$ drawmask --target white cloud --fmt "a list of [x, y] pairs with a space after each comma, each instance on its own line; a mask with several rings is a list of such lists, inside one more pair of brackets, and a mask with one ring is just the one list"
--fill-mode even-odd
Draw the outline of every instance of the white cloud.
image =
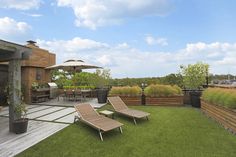
[[150, 35], [147, 35], [145, 39], [146, 43], [149, 45], [156, 45], [167, 46], [168, 44], [167, 39], [165, 38], [156, 38], [156, 39]]
[[21, 10], [37, 9], [39, 8], [42, 3], [42, 1], [40, 0], [1, 0], [0, 3], [0, 8], [14, 9]]
[[112, 65], [112, 64], [110, 56], [105, 54], [106, 55], [102, 55], [102, 56], [97, 58], [96, 61], [102, 65], [103, 66], [107, 66]]
[[132, 0], [78, 0], [57, 0], [57, 5], [61, 7], [71, 7], [73, 10], [76, 17], [75, 25], [85, 27], [92, 29], [96, 29], [97, 27], [109, 25], [114, 25], [122, 23], [125, 18], [133, 17], [154, 16], [163, 16], [169, 13], [172, 7], [169, 0]]
[[24, 22], [19, 22], [14, 20], [14, 19], [7, 17], [3, 17], [5, 18], [0, 18], [0, 34], [1, 38], [5, 39], [6, 40], [10, 40], [17, 41], [17, 39], [22, 38], [20, 39], [25, 39], [26, 36], [27, 38], [30, 33], [31, 27], [31, 26]]
[[74, 38], [66, 41], [67, 40], [59, 40], [47, 41], [38, 39], [36, 40], [37, 42], [40, 46], [50, 50], [51, 51], [56, 53], [57, 55], [57, 61], [62, 62], [66, 60], [76, 58], [81, 59], [86, 59], [87, 54], [88, 55], [92, 55], [94, 51], [106, 49], [110, 48], [109, 47], [109, 45], [105, 43], [97, 42], [93, 40], [88, 39], [84, 39], [77, 37]]
[[85, 51], [101, 49], [108, 47], [109, 47], [108, 44], [94, 41], [94, 40], [87, 39], [83, 39], [79, 37], [75, 37], [75, 38], [65, 41], [67, 40], [59, 40], [47, 41], [38, 39], [37, 42], [43, 46], [46, 47], [50, 48], [54, 48], [53, 51], [57, 51], [61, 49], [62, 46], [63, 50], [63, 51], [70, 52], [76, 52]]
[[30, 13], [25, 13], [23, 12], [22, 14], [32, 17], [36, 17], [35, 18], [43, 16], [44, 15], [40, 14], [32, 13], [34, 14]]
[[111, 69], [112, 77], [139, 77], [158, 76], [162, 76], [171, 73], [177, 73], [181, 64], [187, 65], [188, 64], [195, 63], [198, 61], [202, 61], [210, 64], [210, 68], [212, 73], [227, 73], [228, 69], [236, 71], [236, 44], [214, 42], [216, 43], [209, 43], [209, 44], [201, 42], [197, 43], [191, 43], [187, 44], [185, 48], [172, 52], [147, 52], [131, 47], [127, 43], [123, 43], [115, 45], [111, 45], [103, 43], [88, 39], [83, 39], [78, 37], [68, 41], [60, 40], [47, 41], [41, 40], [37, 40], [40, 47], [46, 48], [57, 54], [57, 58], [58, 64], [68, 59], [75, 58], [84, 60], [91, 63]]

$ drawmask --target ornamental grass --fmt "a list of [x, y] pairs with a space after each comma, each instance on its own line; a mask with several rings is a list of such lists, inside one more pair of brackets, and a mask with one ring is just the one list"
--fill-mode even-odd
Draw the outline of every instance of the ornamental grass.
[[236, 109], [236, 89], [232, 89], [218, 88], [207, 88], [202, 94], [202, 99], [210, 103], [229, 108]]
[[154, 84], [150, 85], [144, 89], [144, 92], [146, 96], [156, 97], [169, 96], [174, 96], [181, 95], [182, 93], [182, 89], [179, 87], [175, 85], [173, 86], [169, 85], [165, 85]]
[[123, 86], [125, 87], [112, 87], [109, 93], [109, 95], [113, 96], [111, 95], [126, 96], [137, 96], [141, 95], [142, 90], [141, 89], [139, 86], [131, 86], [133, 87], [127, 86]]

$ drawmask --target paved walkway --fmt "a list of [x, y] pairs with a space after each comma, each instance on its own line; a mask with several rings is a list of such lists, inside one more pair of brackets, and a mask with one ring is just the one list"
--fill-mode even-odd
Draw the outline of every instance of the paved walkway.
[[33, 104], [44, 105], [57, 106], [70, 107], [74, 107], [74, 105], [81, 103], [87, 103], [91, 104], [94, 108], [99, 108], [105, 105], [107, 103], [100, 104], [98, 103], [97, 98], [91, 98], [81, 101], [83, 102], [79, 101], [75, 101], [63, 100], [63, 99], [61, 96], [58, 100], [58, 98], [49, 100], [49, 101], [44, 102], [40, 103], [35, 103]]
[[[0, 157], [10, 157], [15, 155], [21, 152], [57, 132], [66, 127], [70, 124], [74, 122], [74, 115], [77, 115], [73, 106], [73, 103], [78, 105], [78, 102], [71, 102], [65, 105], [65, 103], [58, 106], [57, 100], [51, 100], [50, 102], [31, 105], [26, 106], [28, 107], [27, 117], [29, 118], [28, 129], [26, 133], [20, 134], [9, 133], [9, 114], [8, 107], [4, 107], [0, 113]], [[93, 98], [94, 103], [89, 102], [94, 108], [100, 107], [105, 104], [98, 104]]]
[[[29, 118], [31, 120], [39, 121], [63, 123], [65, 124], [69, 124], [73, 123], [74, 119], [75, 111], [74, 107], [61, 107], [55, 106], [37, 105], [29, 105], [28, 107], [27, 118]], [[1, 113], [0, 111], [0, 116], [4, 117], [8, 117], [8, 107], [5, 107]]]

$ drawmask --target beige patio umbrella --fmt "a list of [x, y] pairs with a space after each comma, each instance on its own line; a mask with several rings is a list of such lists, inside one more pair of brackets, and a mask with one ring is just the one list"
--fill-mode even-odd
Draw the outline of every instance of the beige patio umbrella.
[[72, 72], [81, 72], [82, 69], [88, 69], [101, 68], [103, 67], [96, 66], [85, 62], [81, 60], [76, 60], [70, 59], [72, 60], [68, 60], [63, 63], [60, 64], [47, 67], [44, 69], [61, 69], [65, 71]]

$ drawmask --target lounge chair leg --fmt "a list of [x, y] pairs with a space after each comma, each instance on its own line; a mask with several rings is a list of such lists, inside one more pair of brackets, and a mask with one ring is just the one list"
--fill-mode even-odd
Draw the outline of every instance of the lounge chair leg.
[[79, 118], [76, 114], [74, 117], [74, 124], [75, 122], [80, 120], [80, 116]]
[[74, 124], [78, 118], [77, 116], [74, 116]]
[[120, 132], [122, 135], [123, 132], [121, 127], [119, 127]]
[[133, 116], [133, 119], [136, 126], [137, 124], [135, 118]]
[[147, 115], [146, 118], [148, 120], [149, 120]]
[[101, 141], [103, 141], [103, 139], [101, 131], [99, 131], [99, 133]]

